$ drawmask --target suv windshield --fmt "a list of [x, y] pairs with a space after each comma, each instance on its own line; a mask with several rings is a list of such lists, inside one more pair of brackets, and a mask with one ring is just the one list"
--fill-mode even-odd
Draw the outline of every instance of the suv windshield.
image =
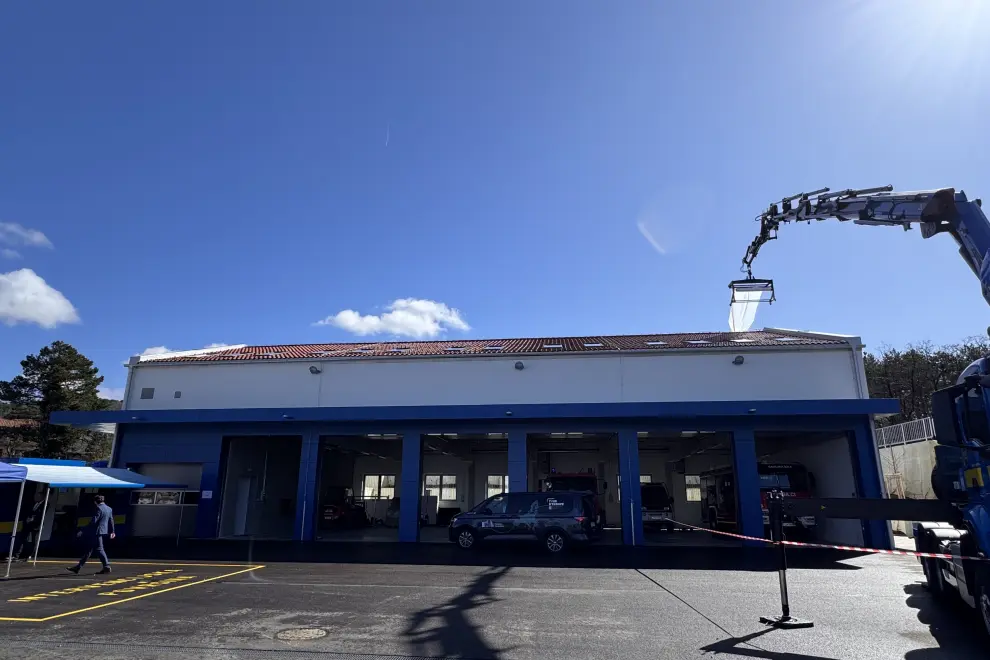
[[576, 476], [560, 477], [554, 476], [547, 480], [549, 490], [558, 491], [585, 491], [595, 493], [597, 492], [597, 479], [593, 476]]
[[657, 484], [645, 484], [641, 486], [642, 505], [648, 508], [661, 508], [670, 506], [670, 498], [664, 484], [659, 483]]

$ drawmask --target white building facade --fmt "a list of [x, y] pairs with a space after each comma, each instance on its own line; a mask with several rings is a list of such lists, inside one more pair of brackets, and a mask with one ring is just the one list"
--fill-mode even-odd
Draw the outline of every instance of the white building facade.
[[[623, 542], [637, 545], [644, 539], [638, 482], [664, 482], [674, 498], [677, 517], [690, 524], [702, 522], [694, 475], [728, 465], [735, 475], [738, 528], [743, 534], [763, 535], [757, 463], [766, 460], [803, 462], [814, 474], [819, 496], [881, 497], [883, 490], [872, 428], [872, 416], [897, 412], [895, 401], [869, 399], [858, 337], [769, 329], [757, 332], [271, 346], [238, 346], [131, 358], [122, 411], [54, 413], [52, 422], [80, 426], [117, 424], [112, 464], [190, 481], [184, 520], [188, 535], [205, 538], [251, 536], [309, 540], [319, 537], [329, 506], [345, 492], [361, 500], [372, 518], [396, 521], [399, 541], [418, 541], [422, 516], [432, 523], [476, 505], [493, 492], [536, 490], [549, 473], [594, 472], [601, 482], [607, 519], [621, 525]], [[831, 540], [890, 545], [886, 524], [866, 521], [822, 521]], [[135, 508], [133, 533], [156, 527]]]

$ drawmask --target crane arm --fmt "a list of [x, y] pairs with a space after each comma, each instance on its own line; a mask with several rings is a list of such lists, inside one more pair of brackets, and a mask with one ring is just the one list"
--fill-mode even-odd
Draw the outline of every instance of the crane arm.
[[990, 304], [990, 225], [978, 199], [969, 201], [963, 191], [957, 192], [952, 188], [907, 192], [893, 192], [892, 185], [869, 189], [833, 191], [827, 188], [791, 196], [771, 205], [756, 218], [760, 223], [760, 232], [748, 247], [742, 262], [748, 279], [731, 283], [733, 290], [745, 288], [747, 282], [769, 282], [769, 280], [753, 280], [752, 265], [764, 244], [777, 238], [779, 226], [791, 222], [834, 219], [861, 225], [899, 226], [908, 231], [914, 223], [920, 226], [923, 239], [942, 233], [949, 233], [958, 244], [960, 255], [980, 281], [983, 297]]

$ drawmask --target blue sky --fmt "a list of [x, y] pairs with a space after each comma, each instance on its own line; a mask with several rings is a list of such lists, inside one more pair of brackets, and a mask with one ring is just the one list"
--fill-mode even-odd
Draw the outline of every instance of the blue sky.
[[[124, 359], [149, 348], [194, 349], [213, 343], [287, 343], [347, 340], [360, 330], [370, 340], [405, 331], [459, 338], [726, 330], [730, 281], [757, 227], [752, 218], [773, 199], [804, 190], [893, 184], [903, 190], [951, 186], [990, 199], [990, 50], [986, 47], [990, 10], [980, 2], [661, 2], [342, 3], [300, 2], [57, 3], [10, 2], [0, 10], [0, 229], [0, 378], [13, 376], [23, 356], [58, 338], [70, 342], [96, 361], [114, 389], [125, 385]], [[789, 227], [762, 253], [754, 272], [777, 282], [778, 302], [759, 311], [755, 324], [861, 334], [872, 347], [922, 340], [949, 342], [983, 332], [990, 318], [977, 285], [947, 236], [924, 241], [916, 231], [824, 224]], [[654, 249], [637, 228], [641, 222], [663, 250]]]

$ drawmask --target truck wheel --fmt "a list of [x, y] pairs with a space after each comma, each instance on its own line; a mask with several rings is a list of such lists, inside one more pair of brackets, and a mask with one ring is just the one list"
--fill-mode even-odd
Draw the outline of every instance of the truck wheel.
[[948, 596], [948, 591], [941, 571], [940, 560], [935, 558], [926, 557], [922, 559], [922, 566], [926, 579], [928, 588], [935, 599], [942, 600]]
[[990, 571], [985, 570], [977, 571], [977, 585], [975, 597], [976, 603], [976, 608], [982, 621], [985, 634], [990, 638]]

